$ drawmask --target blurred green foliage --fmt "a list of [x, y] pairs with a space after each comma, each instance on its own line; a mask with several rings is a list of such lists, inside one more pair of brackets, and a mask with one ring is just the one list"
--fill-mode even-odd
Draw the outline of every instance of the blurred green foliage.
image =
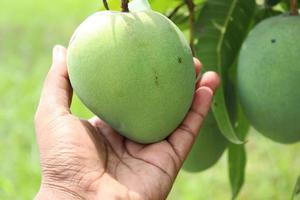
[[[54, 1], [38, 0], [0, 0], [0, 103], [1, 107], [0, 114], [0, 162], [0, 199], [16, 200], [23, 199], [32, 199], [38, 190], [40, 182], [40, 173], [38, 153], [35, 138], [33, 119], [44, 78], [51, 64], [51, 51], [54, 44], [62, 44], [66, 46], [71, 35], [79, 23], [92, 13], [98, 10], [102, 5], [100, 0], [81, 1], [83, 0], [66, 0]], [[300, 160], [300, 144], [287, 146], [274, 143], [257, 134], [252, 130], [246, 147], [248, 152], [248, 164], [246, 174], [246, 183], [238, 199], [252, 199], [276, 200], [287, 199], [292, 192], [294, 183], [299, 172]], [[185, 199], [189, 200], [210, 199], [230, 199], [230, 186], [227, 176], [226, 158], [224, 156], [215, 167], [203, 173], [194, 174], [181, 172], [169, 197], [170, 200]], [[167, 0], [162, 1], [154, 0], [151, 2], [154, 9], [168, 14], [181, 1]], [[72, 108], [73, 112], [81, 117], [87, 117], [92, 116], [75, 96]], [[112, 8], [118, 9], [120, 3], [116, 0], [109, 1]]]

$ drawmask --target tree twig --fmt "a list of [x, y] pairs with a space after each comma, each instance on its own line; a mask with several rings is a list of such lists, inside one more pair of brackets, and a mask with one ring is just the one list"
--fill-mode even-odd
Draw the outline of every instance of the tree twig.
[[184, 0], [184, 1], [188, 8], [189, 14], [189, 19], [190, 35], [190, 46], [193, 53], [193, 55], [195, 55], [194, 44], [194, 15], [195, 5], [193, 1], [194, 0]]
[[107, 0], [103, 0], [103, 3], [106, 10], [110, 10], [108, 5]]
[[129, 0], [121, 0], [121, 4], [122, 12], [129, 12], [128, 4]]
[[296, 16], [299, 15], [298, 10], [298, 4], [297, 0], [290, 0], [290, 13], [292, 16]]
[[181, 3], [173, 9], [173, 10], [167, 17], [170, 19], [172, 19], [177, 13], [180, 9], [181, 8], [185, 5], [185, 2], [183, 2]]

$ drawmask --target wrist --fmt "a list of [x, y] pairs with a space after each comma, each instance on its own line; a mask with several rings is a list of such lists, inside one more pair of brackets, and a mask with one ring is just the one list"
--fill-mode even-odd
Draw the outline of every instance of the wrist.
[[37, 200], [52, 200], [67, 199], [71, 200], [86, 199], [76, 192], [60, 186], [52, 185], [41, 185], [40, 189], [39, 190], [34, 199]]
[[[54, 188], [41, 186], [40, 190], [39, 191], [36, 195], [34, 199], [35, 200], [59, 200], [63, 199], [74, 200], [88, 199], [85, 197], [81, 196], [75, 192], [71, 191], [67, 191], [61, 188]], [[106, 199], [113, 200], [121, 200], [119, 199], [126, 200], [142, 200], [142, 198], [138, 195], [136, 193], [127, 191], [127, 193], [122, 193], [106, 194], [104, 198]], [[102, 195], [95, 195], [98, 196], [92, 199], [96, 199], [100, 196], [101, 197], [100, 199], [104, 196]]]
[[77, 200], [87, 199], [94, 200], [98, 199], [111, 200], [143, 200], [140, 195], [133, 191], [127, 190], [129, 189], [121, 185], [113, 179], [105, 177], [102, 185], [101, 183], [97, 188], [93, 188], [96, 190], [92, 193], [87, 191], [84, 193], [79, 190], [69, 189], [72, 187], [65, 187], [60, 185], [54, 184], [41, 184], [40, 188], [34, 199], [35, 200], [62, 200], [60, 199]]

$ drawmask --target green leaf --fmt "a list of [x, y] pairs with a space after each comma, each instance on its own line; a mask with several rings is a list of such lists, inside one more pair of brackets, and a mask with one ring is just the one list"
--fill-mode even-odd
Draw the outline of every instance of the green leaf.
[[189, 28], [189, 20], [188, 11], [187, 7], [183, 6], [171, 19], [181, 30], [188, 30]]
[[[237, 72], [237, 64], [236, 61], [229, 70], [228, 73], [228, 79], [226, 83], [226, 88], [227, 88], [225, 97], [228, 108], [229, 113], [232, 123], [237, 134], [240, 139], [245, 140], [246, 137], [249, 130], [250, 125], [247, 119], [242, 110], [237, 94], [236, 83], [237, 75], [236, 70]], [[229, 178], [231, 186], [232, 194], [232, 199], [235, 199], [239, 193], [243, 185], [245, 177], [246, 159], [246, 153], [245, 144], [239, 145], [234, 144], [230, 143], [228, 147], [228, 160]]]
[[[236, 144], [230, 143], [228, 149], [228, 159], [229, 177], [232, 193], [232, 199], [235, 199], [239, 193], [244, 183], [245, 175], [246, 161], [247, 163], [245, 144], [238, 145]], [[234, 122], [235, 126], [235, 130], [238, 134], [239, 138], [243, 140], [245, 140], [247, 134], [250, 126], [248, 121], [245, 116], [239, 103], [238, 101], [237, 106], [236, 121]]]
[[292, 197], [292, 200], [300, 200], [300, 176], [299, 176], [294, 189]]
[[246, 164], [246, 151], [244, 145], [242, 145], [230, 144], [228, 150], [228, 157], [229, 175], [232, 193], [232, 199], [235, 199], [239, 193], [244, 183], [244, 176]]
[[197, 43], [195, 44], [196, 54], [201, 60], [205, 71], [211, 70], [218, 72], [221, 76], [221, 86], [216, 93], [213, 103], [212, 108], [219, 127], [223, 135], [232, 143], [241, 144], [242, 142], [238, 137], [231, 122], [227, 109], [224, 95], [225, 81], [229, 67], [233, 64], [237, 56], [242, 43], [248, 31], [248, 28], [252, 20], [254, 14], [255, 6], [256, 5], [254, 0], [208, 0], [196, 20], [195, 27], [196, 32], [195, 34]]

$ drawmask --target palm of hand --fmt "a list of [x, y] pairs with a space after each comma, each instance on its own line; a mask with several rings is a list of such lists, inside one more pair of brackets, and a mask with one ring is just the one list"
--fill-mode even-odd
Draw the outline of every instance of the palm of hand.
[[[182, 162], [180, 157], [172, 145], [168, 140], [149, 145], [142, 145], [131, 141], [118, 134], [104, 122], [97, 118], [94, 118], [88, 121], [79, 119], [71, 115], [67, 115], [59, 118], [54, 122], [53, 133], [47, 134], [54, 136], [53, 141], [60, 141], [55, 147], [51, 154], [45, 156], [43, 160], [47, 160], [47, 165], [42, 162], [43, 172], [50, 177], [45, 178], [44, 183], [47, 184], [47, 179], [51, 180], [55, 179], [57, 183], [63, 183], [63, 185], [73, 185], [80, 186], [80, 190], [84, 190], [93, 191], [95, 196], [101, 199], [102, 196], [113, 195], [101, 187], [109, 182], [116, 187], [115, 191], [124, 190], [124, 194], [142, 196], [146, 199], [165, 199], [171, 188], [173, 182]], [[56, 166], [55, 174], [48, 174], [47, 171]], [[78, 189], [74, 188], [72, 192], [76, 195], [80, 196], [80, 194], [75, 194]], [[59, 184], [54, 187], [60, 187]]]
[[[148, 199], [164, 199], [170, 188], [175, 177], [176, 172], [180, 169], [180, 158], [175, 152], [171, 144], [167, 140], [157, 143], [149, 145], [141, 145], [125, 138], [116, 132], [104, 122], [97, 118], [89, 120], [96, 131], [96, 134], [100, 134], [105, 147], [106, 147], [106, 159], [105, 171], [106, 175], [112, 178], [123, 186], [125, 190], [136, 193]], [[99, 138], [98, 142], [98, 143], [102, 140]]]

